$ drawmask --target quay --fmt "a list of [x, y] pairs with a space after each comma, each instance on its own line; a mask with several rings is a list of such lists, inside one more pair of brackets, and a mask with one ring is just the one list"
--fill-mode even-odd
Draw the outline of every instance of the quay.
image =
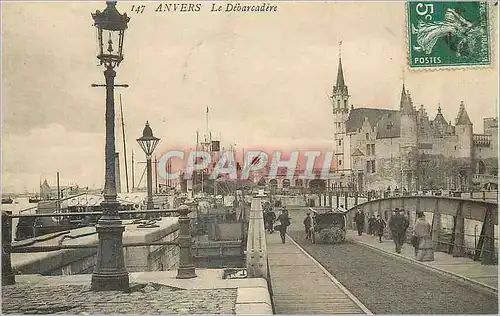
[[[492, 213], [496, 217], [497, 207], [495, 202], [459, 199], [451, 197], [390, 197], [375, 199], [346, 199], [347, 241], [341, 244], [314, 244], [305, 238], [302, 221], [310, 207], [292, 202], [288, 206], [291, 223], [285, 244], [281, 243], [278, 232], [269, 233], [264, 230], [262, 209], [267, 197], [254, 196], [250, 206], [242, 204], [236, 208], [243, 215], [241, 225], [247, 226], [245, 262], [241, 268], [193, 269], [194, 277], [184, 279], [176, 277], [175, 270], [186, 266], [186, 256], [179, 256], [183, 246], [190, 252], [193, 261], [201, 247], [235, 247], [236, 243], [221, 240], [210, 246], [206, 237], [198, 247], [188, 243], [175, 244], [183, 234], [191, 233], [181, 228], [192, 227], [196, 218], [181, 212], [177, 216], [165, 217], [155, 223], [159, 227], [142, 228], [125, 219], [124, 249], [126, 266], [129, 271], [130, 288], [123, 292], [111, 291], [103, 292], [101, 301], [90, 287], [91, 263], [84, 274], [76, 268], [61, 267], [37, 271], [31, 270], [41, 258], [55, 257], [66, 251], [81, 251], [82, 249], [65, 249], [49, 252], [19, 253], [23, 248], [61, 245], [60, 237], [24, 245], [12, 254], [12, 266], [17, 274], [15, 284], [3, 286], [3, 313], [42, 313], [55, 312], [80, 313], [173, 313], [284, 314], [380, 314], [401, 313], [405, 314], [433, 312], [454, 314], [478, 312], [488, 314], [497, 313], [498, 275], [496, 262], [490, 261], [489, 248], [495, 244], [483, 239], [483, 250], [479, 260], [467, 257], [465, 251], [448, 253], [435, 249], [435, 261], [422, 263], [414, 260], [412, 246], [404, 245], [402, 254], [394, 254], [393, 243], [388, 233], [380, 244], [375, 237], [367, 235], [357, 236], [351, 229], [352, 213], [362, 209], [368, 216], [388, 206], [403, 205], [411, 212], [410, 217], [421, 207], [429, 214], [426, 204], [434, 204], [438, 199], [440, 206], [437, 211], [449, 216], [485, 218], [482, 230], [485, 238], [489, 238]], [[96, 239], [92, 226], [70, 235], [86, 235], [79, 240], [65, 238], [63, 245], [95, 245]], [[234, 230], [240, 223], [215, 224], [218, 230], [226, 226], [234, 237], [240, 238]], [[451, 248], [466, 247], [458, 237]], [[154, 255], [164, 246], [177, 250], [160, 251], [161, 255]], [[455, 235], [465, 234], [458, 225], [454, 230]], [[191, 213], [199, 206], [193, 202], [188, 208]], [[467, 204], [468, 212], [460, 214], [461, 206]], [[151, 244], [130, 247], [138, 242]], [[425, 299], [429, 302], [424, 305], [417, 303]], [[55, 301], [52, 296], [66, 298]], [[226, 233], [213, 235], [222, 238]], [[169, 260], [170, 264], [159, 265]], [[51, 266], [46, 263], [39, 266]]]

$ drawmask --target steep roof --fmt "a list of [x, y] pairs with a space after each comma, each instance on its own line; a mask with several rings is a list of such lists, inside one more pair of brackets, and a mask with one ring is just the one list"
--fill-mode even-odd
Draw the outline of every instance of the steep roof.
[[433, 124], [435, 124], [448, 125], [448, 123], [444, 117], [444, 116], [441, 111], [441, 107], [439, 105], [438, 110], [438, 111], [435, 118], [434, 117]]
[[377, 139], [390, 138], [395, 138], [400, 137], [400, 111], [395, 111], [393, 112], [389, 112], [379, 120], [376, 129], [377, 133], [376, 137]]
[[[350, 111], [348, 119], [346, 123], [346, 128], [347, 132], [355, 132], [362, 127], [362, 126], [366, 116], [369, 122], [372, 127], [377, 127], [377, 138], [399, 137], [400, 133], [400, 124], [399, 111], [386, 109], [364, 108], [355, 108]], [[392, 127], [388, 130], [385, 125], [391, 125], [392, 122]], [[379, 126], [376, 125], [382, 118], [383, 120]]]
[[472, 125], [472, 124], [465, 108], [465, 105], [463, 101], [461, 101], [461, 102], [458, 114], [456, 120], [456, 124], [454, 125]]

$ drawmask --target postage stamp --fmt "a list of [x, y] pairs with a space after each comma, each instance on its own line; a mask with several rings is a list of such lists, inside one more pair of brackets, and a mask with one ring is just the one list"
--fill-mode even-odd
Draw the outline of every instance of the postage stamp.
[[488, 9], [488, 2], [452, 2], [430, 1], [422, 2], [412, 1], [407, 3], [408, 39], [408, 55], [410, 68], [430, 68], [491, 65], [491, 43], [489, 30]]

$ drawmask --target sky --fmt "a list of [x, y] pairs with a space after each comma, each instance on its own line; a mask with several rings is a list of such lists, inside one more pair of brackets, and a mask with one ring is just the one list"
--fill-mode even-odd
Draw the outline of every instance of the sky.
[[[206, 107], [209, 106], [209, 130], [226, 144], [236, 144], [235, 148], [333, 148], [333, 117], [331, 105], [327, 97], [336, 81], [340, 40], [344, 74], [354, 107], [397, 109], [403, 78], [417, 108], [423, 103], [432, 119], [440, 103], [445, 119], [454, 122], [460, 102], [464, 101], [476, 133], [481, 133], [483, 117], [497, 116], [498, 76], [497, 53], [490, 68], [428, 71], [409, 71], [407, 65], [405, 6], [403, 2], [267, 2], [278, 7], [277, 12], [243, 13], [210, 12], [211, 2], [203, 0], [200, 12], [154, 12], [160, 2], [139, 2], [147, 6], [141, 15], [130, 10], [138, 2], [118, 1], [117, 9], [131, 18], [124, 42], [124, 60], [117, 70], [116, 83], [128, 83], [130, 88], [116, 88], [116, 147], [123, 159], [122, 137], [120, 127], [119, 94], [122, 98], [129, 164], [132, 150], [136, 161], [144, 161], [144, 155], [135, 139], [141, 136], [146, 120], [161, 140], [155, 152], [158, 157], [170, 149], [195, 147], [197, 129], [202, 134], [206, 129]], [[77, 182], [80, 186], [101, 187], [104, 182], [104, 130], [105, 92], [103, 88], [91, 88], [91, 83], [104, 83], [103, 69], [98, 65], [96, 33], [90, 13], [105, 9], [105, 2], [2, 2], [2, 192], [37, 190], [40, 179], [55, 185], [56, 171], [61, 173], [61, 186]], [[137, 164], [135, 171], [137, 183], [145, 165]]]

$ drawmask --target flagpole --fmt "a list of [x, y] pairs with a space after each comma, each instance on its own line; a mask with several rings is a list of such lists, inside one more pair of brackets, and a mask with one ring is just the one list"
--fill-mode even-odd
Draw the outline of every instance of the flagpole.
[[[198, 159], [198, 155], [199, 137], [199, 132], [197, 129], [196, 134], [196, 146], [195, 151], [196, 157], [195, 164]], [[193, 174], [193, 185], [192, 187], [193, 191], [193, 195], [194, 193], [194, 187], [196, 184], [196, 170]]]
[[207, 105], [206, 114], [206, 134], [208, 138], [209, 131], [208, 122], [208, 118], [209, 108]]

